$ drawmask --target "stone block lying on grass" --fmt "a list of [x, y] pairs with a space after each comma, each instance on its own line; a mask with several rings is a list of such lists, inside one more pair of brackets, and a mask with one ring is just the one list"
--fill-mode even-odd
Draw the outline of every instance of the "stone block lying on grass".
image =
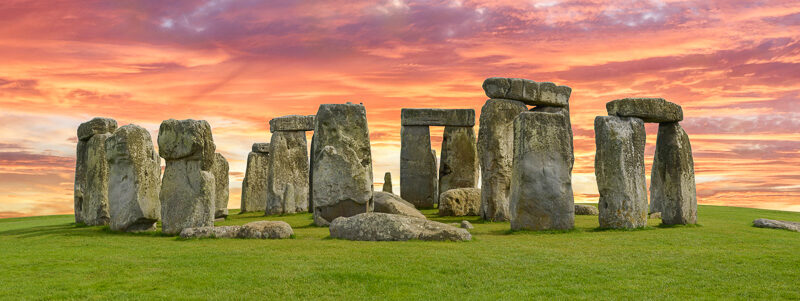
[[471, 235], [466, 229], [462, 229], [442, 223], [423, 219], [391, 214], [370, 212], [360, 214], [350, 217], [340, 217], [333, 220], [329, 227], [331, 237], [350, 240], [365, 241], [404, 241], [413, 239], [431, 241], [466, 241], [471, 240]]
[[395, 214], [425, 219], [424, 215], [414, 207], [414, 205], [404, 200], [400, 197], [391, 193], [380, 191], [373, 191], [373, 201], [374, 207], [373, 211], [382, 213]]
[[293, 234], [293, 230], [288, 223], [281, 221], [256, 221], [240, 226], [200, 227], [183, 229], [179, 236], [183, 238], [245, 238], [268, 239], [281, 239], [290, 238]]
[[481, 188], [458, 188], [448, 190], [442, 193], [439, 198], [439, 216], [476, 216], [480, 215], [481, 199]]
[[753, 221], [754, 227], [766, 228], [783, 229], [793, 231], [800, 232], [800, 223], [796, 222], [793, 222], [777, 220], [766, 219], [760, 218], [762, 219], [757, 219]]
[[599, 212], [598, 208], [594, 206], [588, 205], [575, 204], [575, 215], [595, 215], [595, 216], [599, 214]]

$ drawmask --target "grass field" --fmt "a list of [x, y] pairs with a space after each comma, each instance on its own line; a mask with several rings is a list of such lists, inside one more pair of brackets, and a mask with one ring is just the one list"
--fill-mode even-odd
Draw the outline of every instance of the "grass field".
[[[216, 225], [235, 225], [263, 219], [288, 221], [295, 230], [295, 238], [286, 240], [202, 239], [185, 240], [153, 234], [128, 234], [111, 232], [105, 227], [75, 227], [72, 215], [0, 219], [0, 299], [345, 299], [532, 299], [800, 299], [800, 233], [752, 227], [752, 220], [759, 217], [800, 221], [800, 213], [727, 207], [699, 206], [700, 226], [659, 228], [657, 220], [651, 220], [648, 229], [627, 231], [598, 231], [597, 216], [576, 216], [576, 230], [556, 233], [510, 232], [508, 223], [483, 223], [474, 217], [467, 218], [475, 225], [472, 242], [358, 242], [330, 239], [327, 228], [313, 227], [310, 214], [273, 217], [264, 217], [257, 213], [232, 216]], [[431, 210], [424, 212], [435, 221], [456, 222], [461, 218], [437, 218]]]

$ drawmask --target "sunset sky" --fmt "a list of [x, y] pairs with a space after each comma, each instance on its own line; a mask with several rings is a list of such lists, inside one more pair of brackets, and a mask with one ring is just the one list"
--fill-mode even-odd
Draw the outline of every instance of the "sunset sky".
[[[287, 114], [315, 114], [320, 103], [362, 102], [366, 106], [371, 135], [376, 187], [388, 170], [399, 185], [400, 109], [413, 107], [472, 108], [478, 113], [486, 98], [480, 86], [484, 78], [494, 76], [525, 78], [572, 86], [570, 103], [576, 159], [573, 180], [576, 202], [596, 202], [598, 196], [594, 176], [594, 116], [606, 114], [605, 102], [624, 97], [663, 97], [684, 107], [684, 126], [692, 141], [699, 203], [800, 211], [800, 1], [601, 1], [597, 0], [559, 1], [422, 1], [394, 0], [374, 2], [342, 1], [60, 1], [56, 0], [28, 1], [0, 1], [0, 198], [0, 217], [71, 213], [77, 125], [96, 116], [116, 118], [120, 126], [133, 122], [150, 130], [155, 139], [162, 119], [205, 119], [211, 124], [217, 148], [231, 163], [231, 208], [239, 208], [241, 181], [252, 142], [269, 142], [268, 120]], [[648, 125], [646, 161], [649, 173], [658, 125]], [[433, 128], [435, 148], [440, 146], [442, 128]]]

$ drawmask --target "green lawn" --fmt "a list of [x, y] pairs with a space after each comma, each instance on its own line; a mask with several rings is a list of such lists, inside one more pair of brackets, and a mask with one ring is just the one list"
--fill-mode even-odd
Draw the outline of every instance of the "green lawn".
[[[128, 234], [111, 232], [105, 227], [75, 227], [72, 215], [0, 219], [0, 298], [9, 299], [338, 299], [544, 299], [800, 299], [800, 233], [752, 227], [752, 220], [759, 217], [800, 221], [800, 213], [700, 205], [699, 226], [660, 228], [657, 220], [650, 220], [651, 228], [631, 231], [597, 231], [597, 216], [576, 216], [576, 230], [558, 233], [510, 232], [508, 223], [483, 223], [474, 217], [467, 218], [475, 225], [472, 242], [358, 242], [330, 239], [327, 228], [313, 227], [310, 214], [263, 218], [260, 214], [233, 215], [217, 225], [235, 225], [263, 219], [287, 221], [294, 227], [296, 239], [281, 240], [205, 239], [184, 240], [152, 234]], [[430, 210], [425, 212], [432, 220], [455, 222], [461, 218], [439, 218]]]

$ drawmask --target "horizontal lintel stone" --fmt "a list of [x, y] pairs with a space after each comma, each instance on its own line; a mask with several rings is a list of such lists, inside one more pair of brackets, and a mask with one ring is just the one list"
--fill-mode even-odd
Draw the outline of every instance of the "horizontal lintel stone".
[[271, 119], [269, 122], [270, 128], [270, 132], [281, 131], [313, 131], [315, 124], [315, 115], [288, 115]]
[[683, 120], [683, 114], [681, 106], [661, 98], [625, 98], [611, 101], [606, 104], [607, 111], [610, 116], [629, 117], [636, 117], [641, 119], [645, 122], [657, 123], [672, 122], [678, 122]]
[[405, 108], [401, 110], [401, 122], [403, 126], [448, 126], [471, 127], [475, 126], [475, 111], [472, 109], [442, 109], [420, 108]]
[[252, 152], [263, 153], [269, 153], [270, 151], [270, 143], [254, 143], [252, 146]]

